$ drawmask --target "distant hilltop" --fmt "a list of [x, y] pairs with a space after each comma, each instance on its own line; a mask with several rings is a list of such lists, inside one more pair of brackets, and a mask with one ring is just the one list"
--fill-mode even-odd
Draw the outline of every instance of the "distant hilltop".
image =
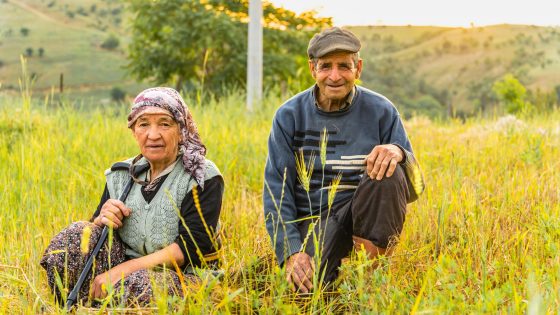
[[[364, 69], [360, 84], [388, 96], [403, 113], [422, 111], [432, 116], [442, 112], [465, 115], [487, 110], [496, 102], [492, 89], [493, 83], [510, 73], [531, 91], [550, 93], [560, 89], [560, 28], [522, 25], [495, 25], [469, 28], [425, 26], [349, 26], [363, 41], [361, 56], [364, 60]], [[118, 1], [24, 0], [0, 0], [0, 9], [3, 27], [0, 31], [0, 79], [2, 91], [17, 92], [20, 73], [20, 55], [26, 56], [30, 75], [35, 79], [35, 93], [40, 94], [59, 88], [62, 73], [65, 91], [75, 94], [99, 98], [108, 97], [108, 91], [118, 88], [133, 94], [145, 85], [129, 77], [123, 67], [127, 64], [126, 48], [130, 39], [126, 25], [128, 15], [124, 4]]]

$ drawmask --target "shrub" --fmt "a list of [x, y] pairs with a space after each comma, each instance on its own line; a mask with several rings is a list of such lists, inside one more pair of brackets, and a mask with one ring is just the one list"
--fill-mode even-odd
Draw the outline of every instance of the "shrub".
[[119, 102], [124, 101], [124, 100], [126, 96], [126, 91], [125, 91], [119, 87], [113, 87], [110, 92], [111, 96], [111, 99], [116, 102]]
[[38, 50], [38, 55], [39, 57], [43, 57], [45, 51], [44, 48], [40, 47]]
[[29, 47], [25, 50], [25, 52], [26, 56], [31, 57], [32, 57], [33, 53], [33, 48]]
[[24, 37], [28, 36], [28, 35], [30, 31], [28, 28], [24, 27], [22, 27], [21, 29], [20, 27], [20, 32]]
[[110, 34], [101, 45], [101, 47], [105, 49], [112, 50], [118, 47], [120, 43], [119, 39], [114, 34]]

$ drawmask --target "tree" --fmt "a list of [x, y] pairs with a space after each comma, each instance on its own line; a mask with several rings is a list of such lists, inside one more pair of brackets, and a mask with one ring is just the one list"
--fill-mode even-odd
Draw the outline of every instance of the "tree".
[[[237, 0], [233, 1], [215, 0], [145, 1], [135, 0], [130, 3], [130, 8], [135, 17], [132, 21], [132, 40], [128, 50], [129, 63], [128, 67], [132, 74], [141, 79], [149, 78], [159, 84], [174, 83], [179, 90], [185, 85], [197, 88], [208, 86], [216, 90], [224, 87], [244, 86], [246, 78], [247, 34], [248, 0]], [[307, 69], [306, 47], [311, 34], [324, 27], [332, 24], [330, 18], [317, 18], [313, 12], [308, 12], [297, 15], [291, 11], [275, 7], [266, 1], [263, 5], [264, 27], [264, 77], [265, 85], [276, 85], [280, 82], [290, 82], [291, 78], [302, 68]]]
[[27, 47], [25, 51], [26, 55], [26, 56], [31, 57], [32, 57], [33, 53], [33, 48], [29, 47], [28, 48]]
[[28, 35], [30, 31], [28, 28], [24, 27], [22, 27], [21, 29], [20, 27], [20, 32], [24, 37], [28, 36]]
[[43, 57], [45, 51], [44, 48], [40, 47], [38, 50], [38, 55], [39, 57]]
[[117, 48], [119, 46], [120, 42], [118, 38], [114, 34], [110, 34], [101, 45], [102, 48], [109, 50], [113, 50]]
[[126, 96], [126, 92], [122, 89], [119, 87], [113, 87], [110, 92], [111, 96], [111, 99], [116, 102], [123, 102]]
[[526, 102], [526, 88], [511, 74], [506, 74], [503, 78], [495, 82], [492, 89], [497, 97], [505, 106], [507, 112], [513, 114], [526, 112], [531, 110], [532, 105], [528, 102]]

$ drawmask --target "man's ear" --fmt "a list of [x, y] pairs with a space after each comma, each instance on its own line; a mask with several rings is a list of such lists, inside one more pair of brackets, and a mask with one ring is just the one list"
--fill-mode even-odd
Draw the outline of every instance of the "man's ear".
[[315, 65], [312, 59], [309, 59], [308, 61], [309, 69], [313, 78], [316, 79], [316, 76]]
[[356, 69], [357, 67], [356, 74], [356, 79], [359, 79], [361, 75], [363, 64], [363, 60], [360, 58], [358, 61], [357, 65]]

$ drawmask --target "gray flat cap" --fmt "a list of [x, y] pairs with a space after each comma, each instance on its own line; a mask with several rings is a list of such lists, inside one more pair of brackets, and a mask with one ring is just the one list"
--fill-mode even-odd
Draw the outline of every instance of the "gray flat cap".
[[355, 53], [359, 51], [361, 47], [360, 40], [350, 31], [336, 27], [332, 27], [314, 35], [310, 41], [308, 47], [307, 52], [309, 59], [322, 57], [332, 52], [339, 51], [346, 51], [351, 53]]

